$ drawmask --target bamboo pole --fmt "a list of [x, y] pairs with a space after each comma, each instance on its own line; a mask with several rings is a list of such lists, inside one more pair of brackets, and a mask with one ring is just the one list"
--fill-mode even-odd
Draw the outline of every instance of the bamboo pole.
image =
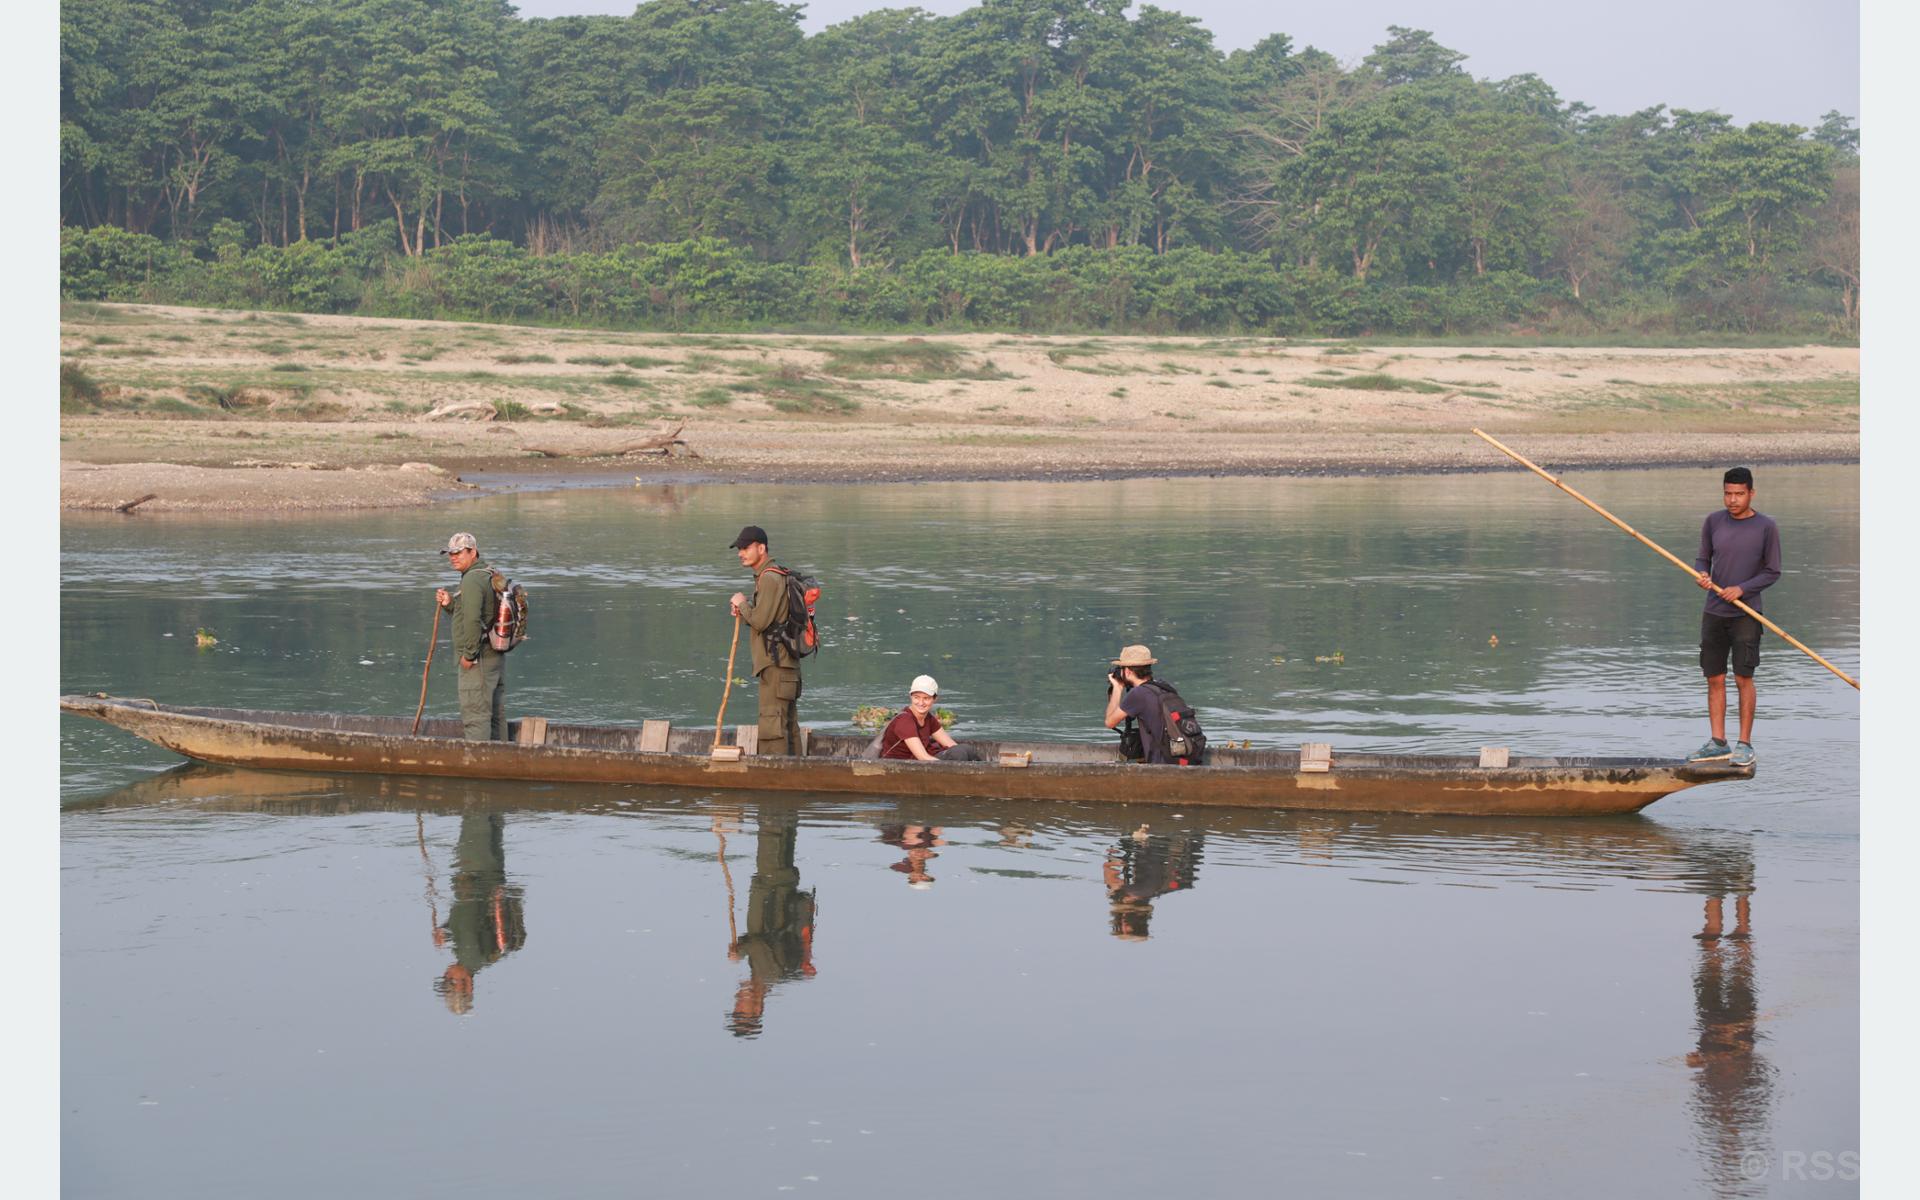
[[[1697, 581], [1699, 574], [1690, 564], [1680, 559], [1559, 479], [1480, 429], [1474, 428], [1471, 432], [1605, 518], [1640, 542], [1658, 553]], [[1856, 689], [1860, 688], [1859, 682], [1786, 632], [1762, 614], [1737, 598], [1727, 599], [1719, 586], [1709, 584], [1709, 588], [1728, 602], [1759, 621], [1764, 626]]]
[[440, 605], [436, 602], [428, 650], [424, 666], [420, 696], [410, 734], [417, 734], [426, 697], [430, 667], [437, 641], [437, 633], [442, 611]]
[[719, 748], [725, 709], [730, 691], [741, 625], [741, 616], [736, 612], [726, 674], [726, 681], [720, 706], [717, 716], [712, 750], [717, 752]]

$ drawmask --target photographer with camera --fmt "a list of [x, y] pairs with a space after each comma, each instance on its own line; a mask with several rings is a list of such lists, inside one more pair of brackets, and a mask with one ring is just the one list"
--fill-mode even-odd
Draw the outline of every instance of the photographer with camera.
[[1145, 645], [1129, 645], [1113, 660], [1109, 678], [1109, 695], [1104, 721], [1107, 728], [1127, 727], [1121, 733], [1122, 754], [1129, 760], [1157, 764], [1196, 766], [1203, 763], [1206, 740], [1192, 709], [1170, 684], [1153, 678], [1152, 667], [1157, 661]]

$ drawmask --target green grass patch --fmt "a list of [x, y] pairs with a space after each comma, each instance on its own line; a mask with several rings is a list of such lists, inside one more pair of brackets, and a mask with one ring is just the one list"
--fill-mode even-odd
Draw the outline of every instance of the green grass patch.
[[[657, 367], [669, 367], [677, 365], [671, 360], [641, 355], [614, 357], [602, 355], [572, 356], [565, 361], [571, 364], [602, 366], [624, 365], [634, 369], [645, 369]], [[727, 366], [733, 366], [725, 360], [709, 360]]]
[[1223, 378], [1216, 377], [1205, 381], [1206, 385], [1221, 388], [1232, 388], [1233, 384], [1229, 381]]
[[827, 360], [822, 373], [841, 379], [898, 379], [917, 382], [952, 379], [992, 380], [1012, 377], [997, 368], [990, 360], [975, 364], [963, 349], [950, 343], [909, 339], [905, 341], [847, 344], [828, 344], [812, 347], [826, 353]]
[[103, 390], [99, 382], [79, 364], [71, 362], [62, 362], [59, 370], [60, 396], [60, 407], [62, 412], [81, 412], [92, 411], [102, 404]]
[[94, 324], [127, 323], [148, 319], [142, 315], [129, 312], [122, 308], [104, 303], [88, 301], [63, 301], [60, 306], [60, 318], [63, 323], [85, 323]]
[[1659, 413], [1704, 413], [1718, 411], [1763, 412], [1808, 412], [1858, 409], [1860, 402], [1860, 380], [1854, 375], [1809, 380], [1751, 381], [1689, 385], [1641, 385], [1622, 393], [1606, 393], [1587, 396], [1579, 406], [1586, 409], [1613, 409]]
[[633, 375], [622, 372], [617, 372], [600, 378], [598, 382], [608, 386], [625, 389], [651, 390], [653, 385], [648, 381]]
[[533, 363], [542, 364], [552, 364], [556, 361], [552, 356], [541, 353], [528, 354], [508, 353], [494, 356], [493, 361], [505, 365], [513, 365]]
[[698, 408], [724, 407], [732, 404], [736, 398], [735, 394], [727, 388], [719, 387], [706, 387], [687, 397], [687, 403]]
[[1308, 378], [1300, 381], [1307, 386], [1321, 388], [1336, 388], [1353, 390], [1428, 393], [1443, 393], [1453, 389], [1429, 381], [1410, 379], [1379, 373], [1371, 373], [1335, 378]]
[[516, 401], [500, 398], [491, 401], [497, 420], [508, 422], [527, 420], [533, 415], [527, 406]]
[[1062, 369], [1096, 375], [1114, 376], [1135, 373], [1129, 368], [1107, 361], [1080, 361], [1109, 353], [1107, 348], [1094, 344], [1056, 347], [1045, 352], [1048, 360]]

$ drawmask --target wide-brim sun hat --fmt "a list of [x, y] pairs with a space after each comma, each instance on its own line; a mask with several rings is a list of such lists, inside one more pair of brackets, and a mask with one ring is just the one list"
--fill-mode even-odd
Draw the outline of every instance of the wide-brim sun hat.
[[1144, 645], [1128, 645], [1123, 648], [1119, 657], [1111, 660], [1112, 665], [1123, 667], [1137, 667], [1157, 664], [1157, 658], [1153, 657], [1148, 647]]

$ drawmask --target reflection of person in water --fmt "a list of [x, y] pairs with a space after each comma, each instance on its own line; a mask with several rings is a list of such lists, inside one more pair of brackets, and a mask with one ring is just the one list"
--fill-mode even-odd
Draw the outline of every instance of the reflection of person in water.
[[727, 1017], [727, 1028], [737, 1037], [755, 1037], [761, 1032], [767, 996], [777, 982], [814, 976], [816, 971], [811, 959], [816, 913], [815, 893], [800, 890], [796, 864], [797, 817], [794, 813], [762, 811], [757, 836], [755, 871], [750, 882], [745, 932], [729, 945], [728, 956], [731, 961], [745, 960], [750, 974], [740, 984]]
[[1163, 835], [1147, 835], [1144, 825], [1139, 832], [1118, 841], [1109, 851], [1102, 871], [1111, 906], [1111, 933], [1118, 939], [1140, 941], [1147, 939], [1153, 900], [1167, 893], [1195, 887], [1203, 840], [1198, 832]]
[[435, 946], [451, 944], [455, 960], [433, 984], [451, 1012], [462, 1015], [473, 1008], [474, 976], [483, 968], [523, 946], [526, 938], [522, 889], [506, 882], [502, 817], [496, 813], [462, 815], [451, 880], [452, 901], [446, 922], [434, 929]]
[[879, 841], [903, 849], [907, 855], [899, 862], [892, 864], [890, 869], [907, 875], [910, 886], [922, 890], [930, 888], [935, 879], [926, 869], [927, 863], [938, 855], [934, 847], [946, 845], [941, 827], [911, 824], [888, 824], [880, 826]]
[[[1699, 950], [1693, 973], [1697, 1042], [1684, 1061], [1697, 1072], [1692, 1106], [1713, 1177], [1727, 1195], [1740, 1193], [1752, 1183], [1745, 1171], [1751, 1152], [1765, 1149], [1767, 1110], [1771, 1100], [1772, 1068], [1756, 1051], [1758, 1012], [1751, 920], [1752, 858], [1743, 854], [1738, 861], [1714, 864], [1702, 931], [1695, 935]], [[1727, 896], [1733, 896], [1734, 928], [1724, 927]]]

